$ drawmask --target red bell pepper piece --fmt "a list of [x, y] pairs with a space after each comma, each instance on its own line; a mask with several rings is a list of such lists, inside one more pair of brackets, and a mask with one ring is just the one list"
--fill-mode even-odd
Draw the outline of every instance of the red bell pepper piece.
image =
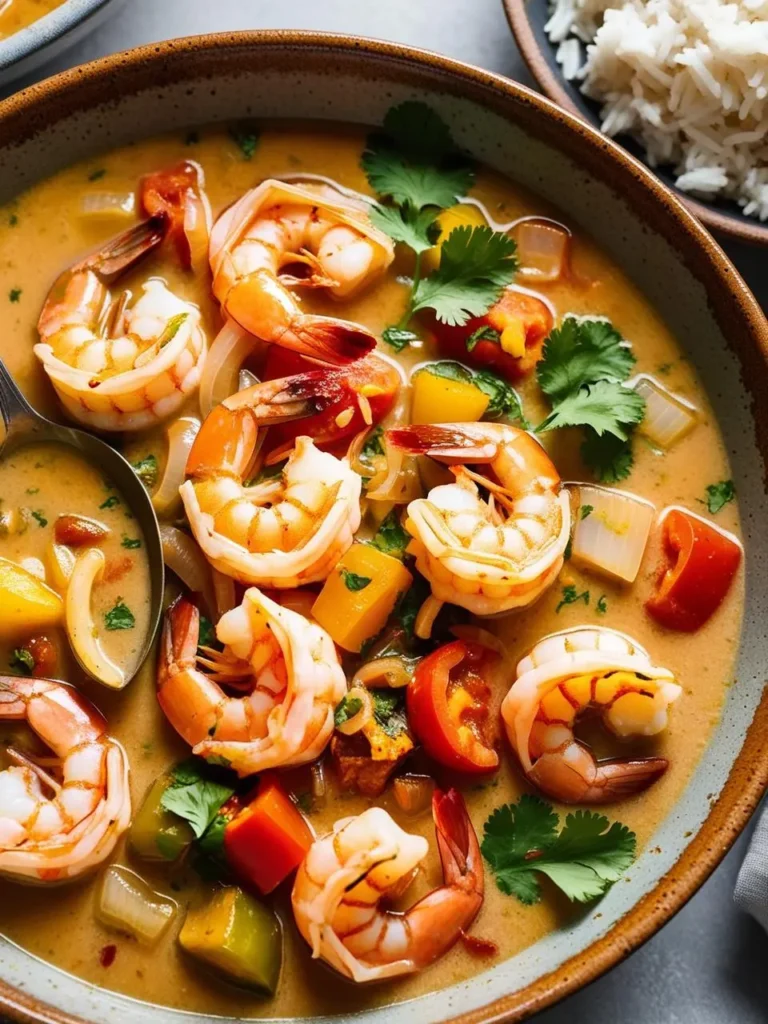
[[253, 885], [263, 894], [269, 893], [295, 870], [300, 864], [313, 842], [312, 832], [300, 812], [273, 775], [262, 775], [255, 799], [229, 822], [224, 831], [224, 849], [227, 860], [235, 874], [245, 883]]
[[667, 564], [661, 568], [656, 590], [646, 602], [645, 607], [651, 616], [668, 628], [688, 632], [695, 631], [712, 615], [722, 602], [737, 571], [742, 555], [742, 547], [736, 538], [696, 515], [673, 507], [664, 516], [662, 521], [663, 541]]
[[421, 661], [407, 689], [407, 707], [409, 724], [427, 753], [436, 761], [448, 768], [467, 773], [485, 773], [498, 769], [499, 757], [485, 736], [490, 713], [488, 707], [491, 691], [478, 671], [481, 661], [489, 655], [488, 650], [480, 645], [457, 640], [442, 647]]
[[[553, 316], [545, 302], [537, 297], [508, 288], [496, 304], [482, 317], [471, 319], [463, 326], [449, 326], [436, 321], [431, 325], [441, 356], [459, 361], [475, 368], [492, 370], [507, 380], [514, 381], [531, 371], [540, 358], [544, 340], [553, 328]], [[491, 332], [501, 333], [516, 322], [520, 322], [524, 333], [525, 350], [523, 355], [517, 356], [505, 351]], [[490, 338], [478, 338], [468, 350], [467, 342], [474, 333], [484, 327], [491, 328]]]

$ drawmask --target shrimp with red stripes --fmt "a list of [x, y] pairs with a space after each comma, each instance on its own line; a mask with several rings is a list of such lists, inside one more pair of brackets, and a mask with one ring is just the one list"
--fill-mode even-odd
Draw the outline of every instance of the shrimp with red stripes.
[[618, 737], [656, 736], [667, 727], [669, 706], [679, 698], [682, 689], [670, 671], [653, 665], [647, 652], [631, 638], [609, 629], [582, 627], [547, 636], [518, 664], [515, 680], [502, 705], [502, 716], [510, 742], [528, 779], [552, 798], [567, 803], [604, 803], [627, 797], [648, 787], [665, 772], [669, 762], [661, 757], [625, 758], [597, 761], [591, 751], [573, 735], [579, 717], [590, 708], [600, 713], [607, 728]]
[[311, 437], [297, 436], [285, 467], [278, 475], [249, 486], [245, 483], [263, 436], [263, 427], [316, 413], [339, 401], [348, 390], [338, 381], [339, 371], [320, 370], [263, 383], [237, 393], [213, 409], [204, 422], [191, 449], [180, 494], [195, 538], [209, 561], [219, 571], [244, 583], [286, 589], [325, 579], [349, 547], [360, 524], [361, 477], [351, 468], [349, 460], [318, 449]]
[[[158, 700], [171, 725], [193, 748], [193, 752], [205, 758], [223, 758], [243, 777], [270, 768], [304, 764], [320, 756], [334, 730], [334, 711], [348, 688], [332, 640], [322, 628], [299, 613], [272, 601], [255, 588], [247, 590], [240, 605], [223, 614], [215, 630], [219, 641], [225, 645], [223, 653], [203, 647], [203, 655], [198, 657], [199, 611], [187, 597], [180, 597], [165, 615], [158, 673]], [[229, 695], [226, 689], [245, 691], [241, 696]]]
[[[226, 315], [262, 341], [279, 345], [325, 363], [340, 364], [356, 360], [375, 347], [376, 337], [362, 325], [332, 317], [304, 313], [288, 286], [322, 288], [340, 301], [354, 295], [388, 268], [394, 257], [393, 241], [370, 223], [365, 204], [354, 201], [326, 186], [293, 185], [269, 178], [247, 193], [218, 219], [211, 234], [210, 255], [214, 293]], [[289, 271], [305, 270], [303, 276]]]
[[131, 811], [127, 758], [120, 744], [108, 735], [104, 718], [77, 690], [61, 682], [0, 675], [0, 720], [24, 721], [53, 753], [54, 757], [42, 759], [45, 769], [30, 755], [9, 748], [8, 755], [16, 763], [0, 772], [0, 873], [22, 883], [60, 883], [97, 867], [107, 858], [130, 823]]
[[[556, 468], [538, 441], [525, 431], [503, 423], [447, 423], [439, 425], [410, 426], [387, 431], [387, 440], [411, 454], [427, 455], [454, 468], [455, 482], [434, 487], [427, 496], [410, 502], [405, 526], [413, 538], [409, 549], [415, 554], [417, 568], [429, 580], [434, 600], [462, 606], [478, 616], [491, 616], [532, 604], [554, 581], [561, 568], [570, 533], [570, 504]], [[467, 464], [487, 464], [493, 478], [483, 476], [467, 468]], [[482, 497], [480, 487], [489, 493], [488, 501]]]
[[403, 831], [383, 808], [371, 807], [358, 816], [337, 821], [332, 832], [314, 842], [299, 868], [292, 892], [292, 904], [297, 927], [312, 949], [312, 953], [355, 982], [367, 982], [417, 972], [446, 954], [476, 917], [483, 903], [484, 876], [479, 844], [463, 800], [456, 789], [434, 793], [432, 808], [444, 882], [402, 913], [388, 908], [384, 901], [403, 895], [429, 850], [427, 839]]

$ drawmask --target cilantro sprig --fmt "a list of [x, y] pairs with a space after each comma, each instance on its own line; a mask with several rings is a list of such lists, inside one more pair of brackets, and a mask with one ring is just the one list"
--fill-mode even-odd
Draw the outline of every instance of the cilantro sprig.
[[716, 514], [727, 504], [735, 500], [736, 494], [735, 488], [733, 480], [728, 479], [706, 486], [706, 502], [708, 510], [711, 514]]
[[537, 797], [524, 794], [517, 804], [506, 804], [496, 809], [486, 821], [481, 848], [495, 875], [498, 888], [507, 895], [515, 895], [523, 904], [532, 905], [541, 900], [540, 874], [546, 876], [572, 901], [585, 902], [600, 897], [629, 868], [635, 857], [636, 837], [626, 826], [601, 814], [583, 810], [567, 814], [561, 830], [559, 817], [550, 805]]
[[192, 828], [196, 838], [200, 839], [216, 818], [221, 807], [235, 792], [234, 788], [211, 777], [211, 773], [204, 762], [194, 758], [173, 767], [170, 784], [163, 794], [160, 801], [162, 807], [187, 821]]
[[545, 343], [542, 358], [537, 367], [537, 379], [542, 390], [552, 402], [552, 411], [536, 429], [540, 432], [566, 427], [585, 427], [585, 439], [581, 449], [582, 459], [602, 482], [617, 482], [629, 476], [633, 463], [631, 432], [645, 414], [645, 401], [637, 392], [624, 385], [635, 363], [634, 355], [610, 322], [603, 320], [584, 320], [568, 315], [558, 328], [552, 330]]
[[369, 136], [361, 164], [371, 186], [381, 200], [369, 211], [372, 223], [398, 243], [406, 245], [415, 255], [410, 297], [400, 323], [384, 330], [383, 338], [398, 351], [419, 337], [407, 328], [415, 313], [430, 309], [440, 321], [450, 325], [464, 325], [471, 317], [483, 315], [498, 299], [504, 287], [510, 283], [517, 268], [516, 245], [508, 235], [484, 226], [455, 228], [441, 246], [439, 267], [426, 277], [422, 277], [422, 255], [435, 245], [440, 235], [439, 213], [465, 196], [475, 181], [472, 164], [456, 145], [445, 122], [429, 106], [411, 100], [388, 110], [382, 130]]

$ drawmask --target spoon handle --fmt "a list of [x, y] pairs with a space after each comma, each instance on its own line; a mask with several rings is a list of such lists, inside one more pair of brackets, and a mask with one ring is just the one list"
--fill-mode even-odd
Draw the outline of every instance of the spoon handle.
[[25, 399], [1, 358], [0, 360], [0, 412], [6, 428], [6, 440], [13, 430], [15, 432], [19, 429], [27, 429], [39, 419], [38, 415]]

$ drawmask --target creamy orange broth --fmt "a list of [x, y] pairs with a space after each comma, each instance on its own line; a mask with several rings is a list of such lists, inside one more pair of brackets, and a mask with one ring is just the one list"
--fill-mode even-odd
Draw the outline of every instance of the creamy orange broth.
[[66, 0], [0, 0], [0, 39], [7, 37], [38, 20], [51, 11], [63, 4]]
[[[328, 175], [349, 187], [368, 190], [358, 163], [364, 136], [357, 131], [331, 127], [268, 127], [251, 162], [220, 130], [200, 130], [193, 145], [174, 135], [136, 145], [74, 167], [30, 191], [3, 212], [0, 224], [0, 303], [19, 288], [18, 301], [6, 305], [2, 355], [31, 399], [45, 412], [56, 414], [52, 393], [32, 355], [35, 320], [51, 281], [62, 268], [125, 226], [82, 216], [81, 202], [85, 192], [130, 192], [141, 174], [188, 157], [201, 161], [215, 212], [266, 176], [301, 170]], [[268, 1000], [210, 981], [180, 950], [174, 938], [182, 917], [152, 953], [94, 923], [95, 878], [56, 891], [28, 890], [0, 881], [3, 933], [27, 949], [92, 982], [146, 999], [207, 1013], [285, 1017], [392, 1003], [465, 979], [497, 961], [472, 957], [460, 944], [432, 969], [402, 980], [360, 989], [333, 977], [309, 955], [293, 924], [286, 890], [273, 901], [284, 925], [284, 964], [277, 997]], [[694, 635], [662, 632], [642, 610], [660, 556], [655, 540], [645, 557], [638, 581], [629, 588], [566, 565], [560, 579], [535, 607], [496, 624], [515, 660], [546, 633], [578, 625], [605, 625], [629, 633], [650, 651], [653, 661], [678, 673], [685, 693], [672, 712], [671, 726], [657, 741], [630, 745], [631, 752], [658, 752], [671, 760], [667, 774], [644, 794], [610, 808], [608, 813], [629, 825], [644, 845], [682, 792], [717, 722], [725, 690], [732, 680], [743, 598], [741, 578], [713, 619]], [[626, 486], [661, 507], [678, 503], [696, 510], [708, 484], [731, 476], [716, 422], [694, 371], [661, 319], [619, 269], [578, 229], [573, 242], [574, 280], [540, 288], [559, 312], [607, 316], [634, 347], [638, 372], [659, 373], [665, 385], [691, 400], [702, 414], [694, 433], [663, 457], [637, 439], [635, 468]], [[154, 694], [154, 668], [150, 662], [124, 694], [108, 694], [93, 685], [87, 687], [130, 754], [135, 805], [159, 773], [187, 753], [158, 710]], [[498, 958], [509, 957], [567, 922], [574, 911], [548, 891], [540, 905], [529, 908], [498, 892], [489, 870], [484, 905], [472, 931], [499, 944]], [[307, 298], [306, 306], [362, 321], [377, 333], [400, 318], [407, 289], [396, 277], [408, 267], [399, 259], [385, 280], [344, 307]], [[558, 212], [494, 174], [480, 171], [474, 193], [500, 221], [526, 214], [550, 215], [568, 223], [567, 211]], [[499, 774], [487, 783], [459, 780], [478, 833], [491, 809], [518, 796], [524, 787], [507, 751]], [[191, 870], [157, 870], [120, 850], [118, 857], [183, 906], [205, 897]], [[188, 279], [158, 260], [142, 268], [141, 276], [160, 272], [179, 293], [201, 303], [212, 339], [218, 321], [210, 299], [197, 293]], [[311, 824], [322, 834], [336, 818], [360, 812], [369, 803], [356, 795], [331, 793], [324, 807], [311, 811]], [[578, 436], [546, 437], [564, 480], [585, 478], [578, 457]], [[404, 827], [433, 837], [430, 815], [406, 819], [387, 792], [380, 801]], [[441, 881], [433, 841], [426, 869], [408, 894], [408, 901]], [[556, 608], [566, 582], [590, 591], [590, 603]], [[520, 388], [528, 416], [535, 422], [547, 411], [529, 381]], [[719, 525], [739, 533], [737, 506], [731, 503], [716, 517]], [[159, 435], [135, 441], [132, 450], [162, 454]], [[102, 968], [98, 953], [108, 942], [118, 946], [115, 962]], [[403, 354], [406, 366], [433, 355], [424, 347]], [[600, 616], [595, 605], [604, 594], [607, 612]], [[500, 701], [509, 679], [496, 695]]]

